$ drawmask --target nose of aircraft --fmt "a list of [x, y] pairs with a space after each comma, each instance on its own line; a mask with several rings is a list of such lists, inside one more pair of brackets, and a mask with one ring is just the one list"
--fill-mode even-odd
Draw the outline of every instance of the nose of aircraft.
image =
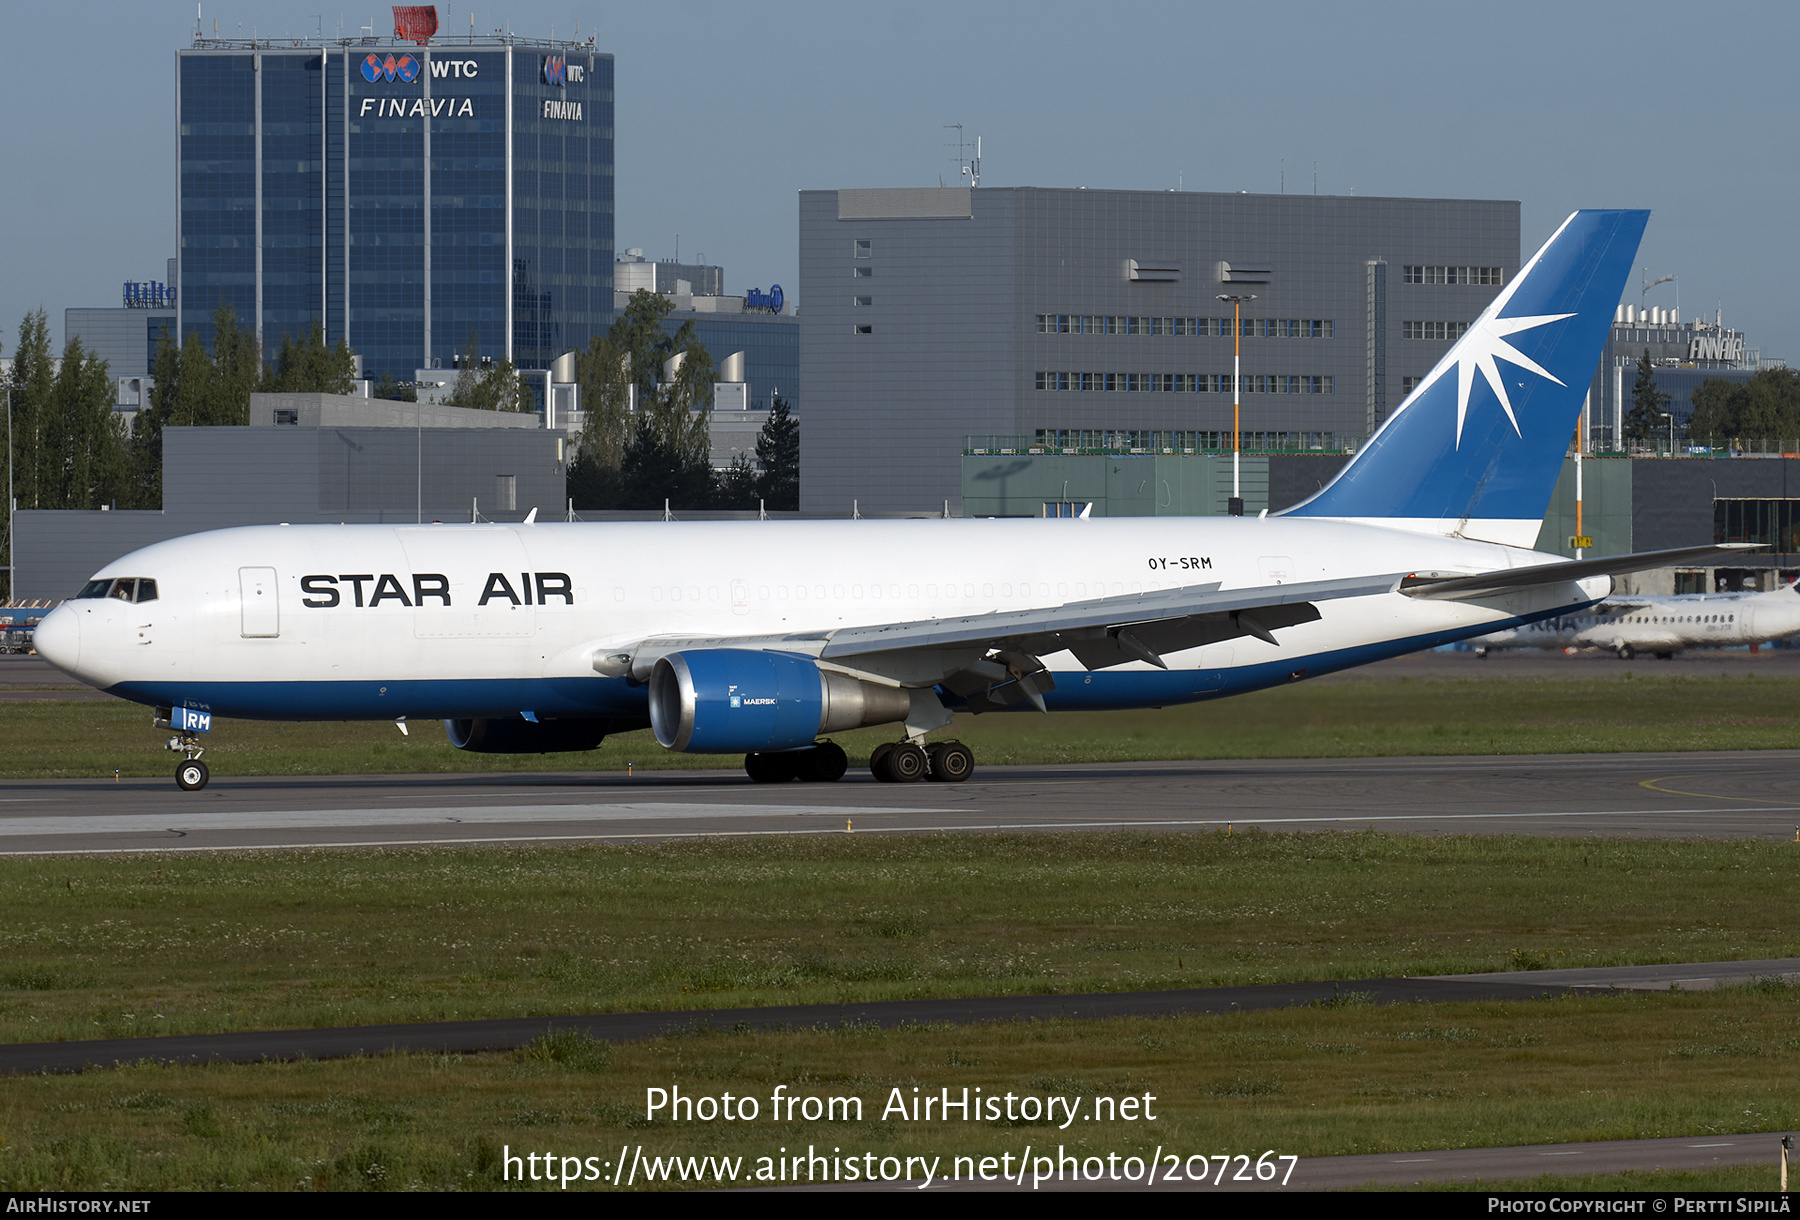
[[33, 632], [33, 646], [38, 654], [58, 668], [76, 677], [80, 654], [80, 626], [78, 613], [73, 607], [65, 605], [52, 611], [39, 622]]

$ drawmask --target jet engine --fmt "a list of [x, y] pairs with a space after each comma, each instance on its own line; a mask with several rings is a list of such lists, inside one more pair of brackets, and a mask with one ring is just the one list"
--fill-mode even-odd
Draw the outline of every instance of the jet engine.
[[808, 746], [821, 734], [907, 719], [911, 707], [912, 691], [872, 683], [821, 669], [812, 659], [794, 654], [732, 649], [709, 649], [668, 654], [656, 661], [649, 683], [650, 721], [659, 744], [677, 752], [722, 753], [777, 751]]
[[623, 731], [615, 720], [603, 718], [557, 719], [533, 722], [518, 718], [500, 719], [448, 719], [443, 722], [450, 743], [458, 749], [472, 752], [510, 754], [586, 751], [596, 748], [608, 732]]

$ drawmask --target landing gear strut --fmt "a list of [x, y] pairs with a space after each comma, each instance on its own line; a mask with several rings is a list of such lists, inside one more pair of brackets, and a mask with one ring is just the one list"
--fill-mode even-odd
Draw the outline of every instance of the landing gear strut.
[[755, 752], [745, 755], [745, 771], [752, 780], [759, 783], [782, 783], [798, 779], [804, 782], [832, 782], [840, 779], [847, 770], [848, 760], [842, 748], [831, 742], [823, 742], [801, 750], [774, 752]]
[[165, 748], [183, 754], [184, 760], [177, 769], [176, 780], [178, 787], [186, 791], [198, 791], [207, 785], [210, 775], [207, 765], [199, 760], [203, 750], [196, 736], [190, 733], [184, 733], [167, 741]]
[[962, 743], [954, 741], [934, 743], [926, 748], [908, 741], [878, 746], [870, 758], [870, 770], [878, 781], [894, 783], [909, 783], [924, 779], [936, 782], [963, 782], [972, 774], [975, 762], [972, 750]]

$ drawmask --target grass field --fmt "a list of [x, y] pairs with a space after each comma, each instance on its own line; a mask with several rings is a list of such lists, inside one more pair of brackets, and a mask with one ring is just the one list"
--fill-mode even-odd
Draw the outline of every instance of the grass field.
[[846, 836], [688, 841], [663, 845], [282, 852], [0, 859], [0, 1039], [11, 1041], [444, 1019], [972, 995], [1065, 993], [1508, 969], [1776, 957], [1800, 954], [1792, 913], [1800, 903], [1800, 848], [1786, 843], [1206, 833], [1145, 835]]
[[[662, 845], [0, 859], [0, 1040], [19, 1041], [395, 1021], [957, 995], [1142, 989], [1269, 981], [1800, 955], [1794, 844], [1242, 834], [764, 839]], [[895, 1155], [1015, 1152], [1049, 1138], [1126, 1156], [1160, 1143], [1197, 1152], [1334, 1153], [1757, 1130], [1800, 1126], [1793, 1064], [1800, 1040], [1795, 991], [1768, 985], [1722, 992], [1459, 1006], [1340, 1006], [1213, 1018], [941, 1028], [709, 1032], [615, 1047], [563, 1039], [518, 1054], [199, 1068], [138, 1067], [10, 1081], [0, 1095], [0, 1189], [315, 1188], [440, 1189], [496, 1187], [505, 1146], [612, 1160], [622, 1144], [656, 1155], [760, 1155], [808, 1141]], [[986, 763], [1197, 758], [1790, 748], [1800, 723], [1800, 679], [1607, 678], [1602, 680], [1413, 681], [1289, 687], [1222, 702], [1156, 712], [966, 718], [954, 729]], [[645, 1088], [679, 1083], [697, 1092], [857, 1093], [868, 1107], [894, 1087], [1157, 1094], [1169, 1108], [1154, 1126], [1062, 1131], [1028, 1124], [715, 1124], [700, 1132], [640, 1117]], [[481, 756], [452, 751], [432, 724], [403, 739], [390, 724], [222, 724], [206, 754], [217, 775], [737, 766], [739, 759], [669, 756], [635, 733], [589, 755]], [[0, 703], [0, 777], [166, 774], [173, 766], [144, 710], [124, 703]], [[1769, 1189], [1773, 1168], [1536, 1182], [1538, 1188]], [[839, 738], [858, 757], [891, 731]]]
[[[1800, 678], [1639, 677], [1629, 674], [1598, 679], [1434, 680], [1295, 685], [1209, 703], [1143, 711], [1042, 715], [1027, 713], [959, 717], [951, 732], [970, 744], [983, 764], [1230, 758], [1720, 750], [1791, 748], [1800, 738]], [[220, 720], [207, 740], [206, 760], [216, 775], [457, 772], [543, 770], [623, 771], [626, 767], [740, 767], [742, 756], [670, 755], [645, 730], [610, 738], [597, 751], [575, 754], [481, 756], [452, 749], [437, 723], [418, 723], [403, 737], [390, 722], [280, 724]], [[0, 703], [0, 778], [168, 774], [175, 766], [146, 708], [118, 701]], [[874, 746], [897, 736], [892, 726], [836, 736], [860, 766]]]
[[[762, 1159], [816, 1147], [824, 1154], [939, 1157], [941, 1174], [960, 1156], [1091, 1155], [1291, 1154], [1297, 1156], [1790, 1129], [1800, 1122], [1793, 1064], [1800, 1034], [1794, 989], [1764, 984], [1728, 990], [1491, 1004], [1375, 1006], [1356, 1004], [1168, 1020], [1060, 1021], [882, 1031], [854, 1027], [776, 1032], [705, 1031], [616, 1046], [560, 1037], [511, 1055], [386, 1057], [349, 1061], [196, 1068], [134, 1067], [10, 1081], [0, 1101], [0, 1189], [494, 1189], [502, 1186], [504, 1151], [617, 1161], [621, 1146], [649, 1157], [733, 1157], [749, 1177]], [[902, 1100], [966, 1087], [990, 1096], [1144, 1097], [1154, 1121], [1093, 1114], [1084, 1101], [1075, 1120], [909, 1121], [886, 1109], [897, 1089]], [[1774, 1189], [1777, 1136], [1771, 1134], [1757, 1168], [1533, 1182], [1534, 1188]], [[647, 1088], [680, 1089], [691, 1096], [758, 1098], [755, 1120], [678, 1122], [646, 1115]], [[771, 1117], [776, 1085], [798, 1096], [860, 1098], [861, 1116], [811, 1122]]]

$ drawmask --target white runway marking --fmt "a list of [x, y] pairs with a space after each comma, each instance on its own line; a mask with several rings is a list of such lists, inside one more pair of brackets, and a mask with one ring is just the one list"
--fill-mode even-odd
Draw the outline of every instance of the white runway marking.
[[738, 817], [753, 818], [811, 815], [852, 818], [880, 814], [949, 814], [957, 809], [787, 805], [731, 805], [664, 802], [637, 803], [443, 807], [416, 809], [363, 809], [120, 815], [92, 815], [0, 819], [0, 837], [137, 833], [184, 833], [202, 831], [425, 825], [549, 823]]

